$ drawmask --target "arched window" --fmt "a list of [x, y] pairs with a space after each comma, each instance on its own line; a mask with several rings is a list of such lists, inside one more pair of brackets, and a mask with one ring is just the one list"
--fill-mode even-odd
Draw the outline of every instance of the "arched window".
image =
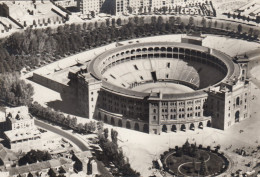
[[239, 105], [240, 103], [240, 98], [238, 96], [236, 99], [236, 105]]

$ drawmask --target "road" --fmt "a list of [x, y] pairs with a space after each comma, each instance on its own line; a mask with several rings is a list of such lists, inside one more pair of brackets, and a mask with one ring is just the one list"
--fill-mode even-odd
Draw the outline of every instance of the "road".
[[[42, 121], [35, 119], [35, 125], [39, 127], [47, 130], [57, 134], [65, 138], [66, 138], [72, 142], [79, 147], [82, 151], [86, 151], [90, 149], [80, 140], [76, 137], [65, 131], [48, 124]], [[94, 157], [97, 163], [98, 170], [101, 174], [102, 177], [113, 177], [110, 172], [106, 169], [103, 163], [104, 162], [102, 162], [98, 160]]]
[[66, 138], [78, 146], [82, 151], [86, 151], [90, 149], [80, 140], [76, 137], [65, 131], [48, 124], [44, 122], [40, 121], [36, 119], [35, 120], [35, 125], [39, 127], [55, 133], [61, 136]]

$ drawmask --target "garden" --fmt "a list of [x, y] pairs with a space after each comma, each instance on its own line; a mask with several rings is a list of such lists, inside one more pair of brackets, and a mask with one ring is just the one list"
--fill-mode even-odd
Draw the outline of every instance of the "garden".
[[[190, 144], [187, 140], [183, 146], [181, 147], [176, 146], [174, 149], [170, 149], [162, 154], [160, 161], [162, 162], [162, 166], [163, 170], [173, 175], [190, 176], [212, 176], [218, 175], [226, 171], [229, 165], [229, 162], [223, 153], [219, 153], [220, 146], [217, 146], [213, 149], [209, 146], [205, 148], [201, 145], [197, 146], [196, 143]], [[159, 167], [160, 169], [160, 164]]]

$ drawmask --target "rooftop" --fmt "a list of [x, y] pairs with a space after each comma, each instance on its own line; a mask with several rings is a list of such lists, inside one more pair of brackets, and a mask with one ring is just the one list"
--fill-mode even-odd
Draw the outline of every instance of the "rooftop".
[[91, 152], [89, 151], [85, 151], [81, 152], [75, 153], [75, 157], [76, 156], [80, 159], [89, 158], [93, 157]]
[[33, 117], [29, 114], [28, 109], [28, 107], [24, 106], [19, 106], [21, 107], [10, 108], [6, 108], [5, 115], [6, 113], [6, 117], [10, 119], [10, 121], [14, 122], [24, 120], [33, 119]]
[[18, 158], [14, 152], [6, 148], [1, 144], [0, 145], [0, 157], [3, 162], [8, 161], [13, 161], [18, 160]]
[[68, 166], [68, 165], [72, 165], [72, 161], [71, 160], [63, 159], [65, 158], [61, 158], [59, 159], [54, 159], [47, 161], [39, 162], [31, 164], [29, 164], [22, 166], [14, 167], [9, 169], [10, 176], [21, 174], [32, 172], [39, 171], [44, 169], [55, 168], [65, 165]]
[[15, 129], [17, 130], [13, 130], [5, 131], [4, 133], [9, 140], [12, 141], [16, 141], [20, 140], [27, 139], [35, 137], [37, 137], [41, 136], [41, 134], [39, 130], [37, 129], [31, 129], [27, 130], [23, 129]]

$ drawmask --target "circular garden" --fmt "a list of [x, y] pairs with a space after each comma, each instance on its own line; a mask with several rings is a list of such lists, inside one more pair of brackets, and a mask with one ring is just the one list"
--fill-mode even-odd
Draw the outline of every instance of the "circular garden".
[[207, 148], [202, 147], [202, 145], [197, 146], [196, 144], [190, 144], [187, 140], [186, 143], [181, 147], [176, 146], [174, 149], [168, 149], [170, 150], [165, 152], [161, 155], [161, 159], [163, 169], [173, 175], [182, 176], [215, 176], [220, 174], [226, 171], [229, 165], [229, 162], [223, 153], [219, 153], [220, 146], [217, 146], [212, 150], [209, 145]]

